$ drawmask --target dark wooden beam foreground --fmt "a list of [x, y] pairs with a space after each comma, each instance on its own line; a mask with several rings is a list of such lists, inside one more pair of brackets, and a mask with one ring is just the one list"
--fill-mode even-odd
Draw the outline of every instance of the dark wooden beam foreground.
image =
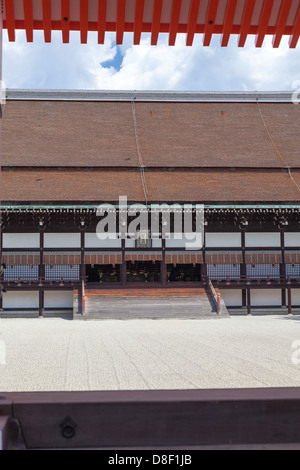
[[200, 390], [130, 391], [74, 392], [20, 393], [3, 393], [0, 397], [0, 417], [9, 416], [10, 425], [6, 425], [7, 448], [44, 449], [81, 449], [85, 448], [106, 449], [151, 449], [252, 448], [289, 448], [300, 449], [300, 390], [296, 388], [270, 388], [266, 389]]

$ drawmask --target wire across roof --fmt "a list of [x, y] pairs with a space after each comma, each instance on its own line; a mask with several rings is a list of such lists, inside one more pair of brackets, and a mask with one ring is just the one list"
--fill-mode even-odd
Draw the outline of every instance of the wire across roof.
[[69, 42], [71, 31], [80, 31], [81, 42], [86, 44], [89, 30], [98, 32], [98, 44], [104, 43], [106, 32], [111, 31], [116, 33], [116, 44], [122, 44], [125, 31], [133, 33], [133, 40], [136, 45], [140, 43], [142, 33], [151, 33], [151, 45], [157, 45], [159, 33], [168, 33], [170, 46], [175, 44], [177, 34], [185, 32], [187, 46], [192, 45], [195, 35], [203, 33], [203, 46], [209, 46], [213, 35], [221, 35], [221, 46], [227, 46], [231, 35], [238, 35], [238, 46], [243, 47], [248, 35], [256, 35], [255, 46], [261, 47], [266, 35], [273, 35], [273, 47], [278, 47], [284, 34], [290, 37], [289, 45], [293, 49], [297, 45], [300, 33], [300, 0], [146, 0], [10, 0], [3, 0], [4, 10], [3, 15], [4, 19], [3, 26], [8, 32], [9, 41], [15, 41], [15, 30], [26, 30], [27, 41], [32, 42], [34, 30], [43, 30], [46, 43], [51, 41], [51, 31], [61, 31], [63, 43]]

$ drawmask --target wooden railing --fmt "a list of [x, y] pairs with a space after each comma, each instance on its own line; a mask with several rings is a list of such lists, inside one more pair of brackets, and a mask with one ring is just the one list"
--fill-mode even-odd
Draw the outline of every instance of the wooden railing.
[[214, 304], [214, 306], [217, 312], [217, 314], [219, 314], [221, 309], [221, 303], [220, 294], [217, 294], [217, 293], [210, 278], [208, 278], [207, 285], [208, 289]]

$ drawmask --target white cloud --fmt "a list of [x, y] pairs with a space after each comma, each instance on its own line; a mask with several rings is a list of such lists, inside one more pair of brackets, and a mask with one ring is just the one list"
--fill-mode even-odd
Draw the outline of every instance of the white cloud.
[[[169, 48], [166, 35], [161, 35], [157, 46], [150, 46], [150, 36], [145, 34], [139, 46], [132, 46], [132, 34], [124, 34], [124, 44], [118, 49], [115, 44], [115, 34], [107, 32], [105, 45], [97, 45], [97, 35], [90, 32], [88, 45], [80, 45], [79, 33], [72, 33], [70, 44], [62, 44], [60, 33], [53, 33], [53, 44], [44, 44], [42, 32], [35, 32], [36, 43], [26, 45], [24, 32], [18, 32], [16, 43], [9, 43], [5, 38], [3, 60], [4, 67], [3, 76], [7, 88], [47, 88], [84, 89], [188, 90], [192, 91], [203, 90], [229, 91], [240, 90], [291, 90], [293, 82], [300, 79], [300, 63], [299, 48], [292, 50], [288, 48], [288, 38], [283, 38], [281, 45], [278, 49], [272, 49], [271, 38], [266, 38], [263, 48], [254, 48], [254, 38], [249, 37], [244, 48], [237, 48], [237, 37], [232, 37], [227, 48], [220, 47], [220, 37], [214, 37], [210, 47], [202, 47], [202, 36], [196, 36], [192, 47], [185, 47], [185, 35], [178, 35], [175, 46]], [[122, 55], [122, 63], [108, 68], [100, 65], [116, 57], [117, 52]]]

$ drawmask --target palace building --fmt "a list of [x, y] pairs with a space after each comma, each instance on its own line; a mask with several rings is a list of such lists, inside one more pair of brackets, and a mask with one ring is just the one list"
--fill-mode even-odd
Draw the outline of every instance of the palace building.
[[[4, 269], [1, 282], [5, 290], [1, 300], [2, 313], [33, 311], [41, 316], [48, 311], [73, 310], [74, 298], [78, 300], [76, 313], [84, 315], [84, 295], [94, 289], [97, 293], [120, 290], [128, 292], [133, 288], [151, 292], [174, 289], [210, 289], [219, 293], [227, 308], [244, 308], [249, 314], [252, 308], [283, 308], [291, 312], [293, 307], [300, 307], [300, 219], [299, 215], [300, 175], [300, 108], [292, 99], [292, 93], [222, 93], [52, 91], [8, 90], [5, 107], [2, 111], [1, 252]], [[141, 231], [136, 239], [128, 237], [100, 238], [96, 232], [100, 217], [97, 211], [100, 205], [110, 207], [119, 228], [121, 218], [120, 197], [126, 197], [128, 205], [140, 204], [144, 209], [151, 230], [151, 207], [165, 205], [190, 208], [192, 218], [197, 206], [203, 205], [203, 240], [190, 248], [184, 235], [180, 238], [173, 232], [175, 213], [170, 214], [170, 236], [163, 236], [164, 222], [159, 215], [154, 238]], [[128, 213], [127, 224], [134, 219]]]

